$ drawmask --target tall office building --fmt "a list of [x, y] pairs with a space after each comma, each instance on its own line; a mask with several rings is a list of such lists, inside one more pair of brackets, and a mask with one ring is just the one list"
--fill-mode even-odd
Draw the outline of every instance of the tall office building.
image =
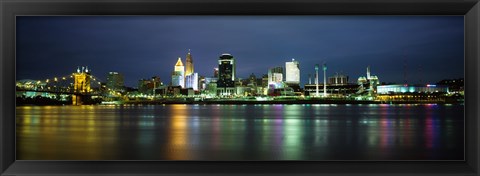
[[182, 86], [180, 87], [185, 88], [185, 79], [184, 81], [185, 76], [185, 72], [183, 64], [180, 57], [179, 57], [177, 62], [174, 68], [174, 72], [172, 74], [172, 85], [175, 86]]
[[190, 48], [189, 51], [187, 55], [186, 56], [185, 74], [185, 75], [189, 75], [194, 73], [194, 66], [192, 58], [190, 51]]
[[199, 89], [199, 88], [198, 79], [199, 81], [198, 73], [191, 73], [193, 74], [186, 75], [185, 80], [186, 80], [185, 84], [186, 88], [191, 88], [196, 91], [200, 90]]
[[196, 91], [200, 90], [199, 89], [198, 78], [198, 73], [195, 73], [194, 70], [194, 66], [192, 56], [190, 50], [186, 56], [186, 60], [185, 83], [186, 88], [191, 88]]
[[107, 76], [107, 78], [106, 87], [111, 90], [117, 91], [121, 91], [124, 90], [124, 76], [121, 74], [117, 72], [109, 72]]
[[235, 85], [236, 67], [235, 60], [233, 56], [229, 54], [222, 54], [219, 58], [218, 62], [219, 66], [218, 68], [219, 72], [218, 74], [217, 89], [217, 95], [233, 95], [235, 92]]
[[286, 62], [285, 64], [286, 78], [285, 82], [288, 84], [299, 84], [300, 82], [300, 73], [299, 62], [292, 59], [292, 61], [290, 62]]

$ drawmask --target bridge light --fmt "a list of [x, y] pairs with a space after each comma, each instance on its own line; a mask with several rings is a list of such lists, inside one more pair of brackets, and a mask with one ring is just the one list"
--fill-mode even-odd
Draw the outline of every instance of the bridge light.
[[46, 79], [46, 83], [50, 82], [49, 81], [49, 79]]
[[61, 79], [66, 80], [66, 78], [64, 77]]
[[58, 81], [57, 77], [55, 77], [54, 80], [55, 82]]

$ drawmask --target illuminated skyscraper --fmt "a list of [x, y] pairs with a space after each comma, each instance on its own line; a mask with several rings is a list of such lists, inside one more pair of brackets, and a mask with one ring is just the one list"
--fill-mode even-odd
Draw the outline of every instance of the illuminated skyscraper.
[[109, 72], [107, 76], [107, 78], [106, 87], [110, 89], [111, 90], [118, 91], [122, 91], [124, 88], [124, 76], [121, 74], [117, 72]]
[[289, 84], [299, 84], [300, 82], [300, 73], [299, 62], [292, 59], [292, 61], [290, 62], [286, 62], [285, 64], [286, 74], [286, 78], [285, 82]]
[[179, 57], [174, 69], [174, 72], [172, 74], [172, 85], [175, 86], [181, 86], [183, 89], [185, 86], [185, 73], [183, 64], [180, 57]]
[[233, 56], [229, 54], [222, 54], [218, 60], [219, 66], [218, 70], [219, 70], [218, 76], [217, 87], [217, 95], [233, 95], [235, 92], [235, 82], [234, 84], [236, 73], [236, 67], [235, 60]]
[[185, 75], [189, 75], [194, 73], [194, 66], [192, 58], [190, 51], [190, 48], [189, 51], [187, 55], [186, 56], [185, 74]]
[[186, 56], [186, 63], [185, 80], [185, 84], [186, 88], [192, 88], [196, 91], [197, 91], [199, 87], [198, 82], [198, 73], [195, 73], [194, 70], [194, 66], [191, 53], [190, 54], [190, 49], [188, 53]]
[[191, 88], [196, 91], [197, 91], [199, 87], [198, 82], [198, 73], [191, 73], [193, 74], [186, 75], [185, 79], [186, 81], [186, 88]]

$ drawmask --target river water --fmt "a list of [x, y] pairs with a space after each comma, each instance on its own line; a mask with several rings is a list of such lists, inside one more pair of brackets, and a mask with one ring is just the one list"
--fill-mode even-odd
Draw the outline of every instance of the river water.
[[179, 105], [134, 105], [112, 106], [19, 106], [16, 110], [16, 127], [17, 159], [22, 160], [464, 160], [464, 105], [297, 105]]

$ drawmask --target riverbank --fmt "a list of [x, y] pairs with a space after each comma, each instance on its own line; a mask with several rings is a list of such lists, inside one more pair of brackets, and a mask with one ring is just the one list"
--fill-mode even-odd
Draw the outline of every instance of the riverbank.
[[[114, 101], [110, 102], [108, 101], [92, 103], [84, 103], [84, 105], [120, 105], [124, 104], [133, 105], [150, 105], [173, 104], [197, 104], [201, 105], [216, 104], [279, 104], [463, 104], [463, 101], [387, 101], [365, 100], [355, 100], [333, 99], [311, 99], [307, 100], [303, 99], [300, 100], [292, 99], [262, 100], [248, 99], [241, 100], [237, 99], [227, 100], [229, 99], [212, 99], [198, 100], [186, 98], [181, 98], [177, 99], [171, 99], [149, 100], [141, 100], [119, 101]], [[61, 102], [54, 101], [50, 102], [31, 102], [17, 101], [16, 106], [35, 105], [71, 105], [71, 103], [63, 101]]]
[[270, 100], [266, 101], [246, 100], [205, 100], [201, 101], [185, 100], [166, 100], [144, 101], [131, 101], [125, 102], [122, 104], [459, 104], [464, 102], [456, 102], [434, 101], [385, 101], [363, 100], [324, 100], [318, 99], [320, 100]]

